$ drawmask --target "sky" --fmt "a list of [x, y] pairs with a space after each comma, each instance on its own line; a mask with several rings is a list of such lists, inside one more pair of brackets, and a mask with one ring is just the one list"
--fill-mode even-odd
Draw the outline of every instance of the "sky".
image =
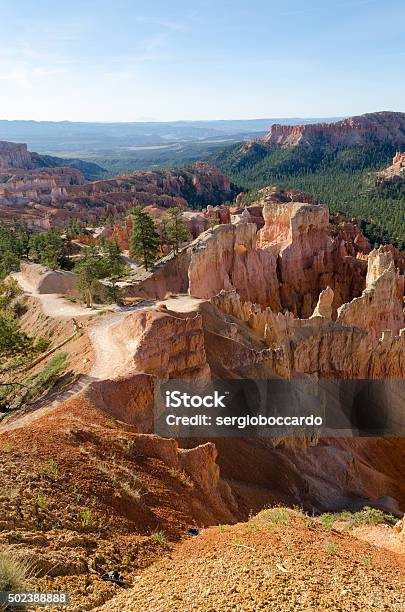
[[66, 2], [51, 0], [19, 0], [2, 3], [0, 27], [0, 119], [68, 120], [75, 121], [115, 121], [225, 119], [242, 119], [266, 117], [324, 117], [352, 115], [381, 110], [405, 111], [405, 2], [401, 0], [152, 0], [70, 0]]

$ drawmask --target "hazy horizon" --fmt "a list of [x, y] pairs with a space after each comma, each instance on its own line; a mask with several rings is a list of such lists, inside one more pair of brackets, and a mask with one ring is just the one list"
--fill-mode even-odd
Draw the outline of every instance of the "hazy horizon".
[[[257, 116], [253, 117], [238, 117], [230, 119], [224, 117], [220, 117], [209, 119], [172, 119], [162, 120], [151, 118], [145, 118], [135, 119], [131, 121], [117, 120], [109, 121], [93, 120], [95, 121], [80, 119], [75, 120], [65, 119], [57, 119], [53, 120], [45, 119], [40, 119], [4, 118], [0, 117], [0, 122], [52, 123], [74, 123], [97, 124], [136, 124], [161, 123], [165, 124], [184, 123], [189, 123], [240, 122], [271, 121], [275, 121], [279, 120], [286, 121], [290, 121], [329, 120], [337, 121], [345, 118], [347, 115], [333, 117], [329, 116], [319, 116], [311, 115], [309, 116], [283, 116], [261, 117]], [[387, 111], [370, 111], [373, 112], [404, 112], [402, 111]], [[359, 113], [359, 115], [367, 113]]]

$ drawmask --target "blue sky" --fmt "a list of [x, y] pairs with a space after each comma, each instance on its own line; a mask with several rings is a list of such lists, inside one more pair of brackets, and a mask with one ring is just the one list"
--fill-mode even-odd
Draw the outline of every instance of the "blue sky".
[[405, 110], [405, 2], [401, 0], [198, 0], [194, 2], [179, 0], [73, 0], [56, 2], [52, 0], [20, 0], [2, 4], [0, 27], [0, 119], [116, 121], [278, 117], [351, 115], [377, 110]]

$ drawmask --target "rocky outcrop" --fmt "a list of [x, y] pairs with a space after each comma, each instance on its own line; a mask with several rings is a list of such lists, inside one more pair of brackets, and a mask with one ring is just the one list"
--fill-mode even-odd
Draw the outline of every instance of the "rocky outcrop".
[[329, 285], [334, 291], [334, 310], [343, 302], [353, 297], [347, 291], [349, 286], [355, 293], [361, 290], [364, 282], [364, 264], [349, 257], [343, 242], [332, 238], [329, 232], [329, 215], [327, 207], [291, 202], [279, 204], [265, 198], [263, 209], [265, 224], [259, 233], [258, 244], [259, 248], [269, 250], [277, 254], [277, 268], [280, 285], [280, 301], [283, 307], [300, 316], [306, 318], [312, 314], [320, 292]]
[[404, 314], [403, 310], [404, 306], [403, 298], [404, 294], [404, 277], [395, 270], [393, 256], [391, 252], [380, 249], [371, 252], [368, 258], [368, 268], [366, 282], [366, 288], [360, 297], [354, 299], [349, 303], [342, 305], [338, 311], [337, 322], [343, 325], [366, 329], [377, 338], [381, 337], [382, 332], [387, 330], [397, 335], [401, 329], [405, 327]]
[[[175, 206], [182, 208], [219, 204], [232, 198], [236, 191], [227, 178], [218, 171], [205, 164], [197, 164], [191, 168], [138, 172], [113, 179], [85, 182], [80, 172], [72, 168], [58, 168], [30, 171], [4, 171], [2, 180], [0, 176], [0, 218], [8, 219], [17, 216], [22, 219], [28, 218], [37, 220], [50, 219], [51, 225], [63, 227], [69, 219], [74, 218], [95, 223], [101, 217], [127, 212], [133, 205], [152, 206], [160, 211]], [[214, 214], [225, 219], [227, 209], [215, 209]]]
[[72, 168], [60, 167], [62, 168], [52, 168], [44, 170], [33, 170], [29, 172], [19, 170], [13, 174], [3, 182], [0, 182], [0, 204], [9, 206], [16, 205], [22, 205], [35, 202], [45, 204], [56, 203], [68, 195], [68, 187], [72, 185], [80, 185], [84, 183], [84, 178], [79, 170]]
[[278, 281], [276, 271], [276, 256], [271, 252], [256, 248], [256, 225], [248, 223], [233, 225], [220, 225], [201, 235], [191, 248], [191, 257], [188, 272], [190, 295], [202, 298], [210, 298], [223, 290], [237, 290], [244, 299], [257, 302], [264, 305], [271, 305], [275, 310], [280, 308], [278, 293]]
[[346, 241], [330, 233], [328, 209], [322, 206], [288, 201], [284, 203], [274, 201], [272, 193], [265, 195], [261, 202], [265, 224], [257, 234], [257, 225], [251, 222], [249, 210], [236, 217], [232, 225], [219, 226], [200, 236], [190, 249], [189, 282], [189, 293], [195, 297], [210, 298], [222, 289], [229, 290], [236, 289], [244, 301], [256, 302], [264, 307], [270, 306], [275, 310], [287, 309], [301, 317], [309, 317], [316, 306], [320, 292], [330, 286], [334, 293], [333, 312], [342, 304], [361, 294], [365, 286], [366, 260], [357, 258], [356, 247], [350, 243], [352, 255], [347, 254]]
[[156, 266], [147, 271], [141, 270], [138, 275], [138, 279], [131, 278], [131, 282], [123, 285], [122, 288], [123, 295], [128, 298], [139, 297], [147, 299], [163, 299], [169, 293], [187, 293], [189, 284], [188, 279], [188, 270], [191, 256], [190, 249], [186, 248], [179, 253], [175, 258], [172, 253], [161, 259]]
[[377, 173], [376, 178], [376, 184], [386, 184], [398, 182], [403, 182], [405, 179], [405, 152], [397, 152], [393, 159], [391, 166], [382, 171]]
[[21, 168], [29, 169], [35, 167], [32, 162], [30, 153], [28, 152], [26, 144], [0, 141], [0, 169]]
[[405, 142], [405, 113], [397, 112], [380, 112], [366, 114], [331, 123], [308, 124], [291, 126], [287, 125], [274, 124], [262, 141], [265, 146], [273, 148], [286, 147], [302, 147], [311, 148], [321, 145], [334, 149], [341, 147], [349, 147], [368, 144], [377, 141], [403, 146]]
[[266, 233], [266, 224], [280, 223], [279, 214], [288, 228], [283, 231], [288, 234], [288, 239], [279, 246], [279, 261], [281, 302], [283, 307], [300, 316], [307, 318], [312, 312], [317, 302], [319, 293], [328, 286], [332, 288], [334, 293], [333, 310], [334, 315], [341, 304], [349, 301], [360, 294], [365, 284], [366, 263], [363, 257], [364, 244], [361, 251], [354, 241], [355, 236], [359, 235], [359, 231], [349, 224], [354, 233], [347, 233], [348, 224], [335, 226], [328, 223], [328, 213], [326, 207], [309, 207], [303, 203], [300, 207], [291, 203], [286, 205], [287, 211], [269, 206], [267, 222], [261, 232]]
[[334, 321], [322, 314], [325, 300], [327, 305], [330, 301], [331, 295], [329, 290], [320, 297], [320, 303], [310, 319], [298, 319], [291, 313], [275, 313], [269, 308], [261, 309], [259, 305], [243, 302], [236, 292], [223, 292], [211, 300], [220, 310], [240, 320], [247, 322], [250, 328], [257, 332], [276, 353], [277, 359], [274, 363], [275, 370], [282, 377], [293, 377], [305, 374], [315, 374], [320, 377], [341, 379], [394, 378], [405, 378], [405, 330], [396, 335], [393, 329], [377, 338], [374, 327], [370, 330]]
[[321, 292], [319, 296], [317, 305], [311, 317], [323, 317], [327, 319], [332, 319], [332, 306], [334, 294], [332, 288], [328, 287]]
[[78, 297], [77, 276], [72, 272], [59, 270], [55, 271], [50, 270], [43, 265], [23, 262], [21, 264], [21, 272], [22, 276], [34, 289], [39, 294], [59, 294], [74, 297]]
[[114, 327], [114, 335], [117, 342], [121, 342], [126, 348], [128, 355], [128, 371], [146, 373], [162, 379], [177, 378], [208, 378], [210, 373], [205, 354], [203, 329], [201, 316], [197, 313], [189, 315], [171, 312], [166, 309], [144, 309], [129, 313]]
[[397, 152], [393, 159], [393, 161], [392, 165], [397, 167], [400, 168], [405, 168], [405, 152]]
[[141, 373], [135, 373], [109, 380], [93, 381], [83, 392], [83, 396], [93, 404], [117, 419], [135, 427], [137, 432], [142, 433], [150, 433], [153, 429], [154, 386], [155, 382], [152, 375]]

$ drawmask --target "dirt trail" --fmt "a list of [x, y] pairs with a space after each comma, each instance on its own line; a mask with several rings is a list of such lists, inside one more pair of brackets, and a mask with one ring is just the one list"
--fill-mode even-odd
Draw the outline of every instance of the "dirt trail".
[[34, 297], [40, 301], [45, 315], [54, 318], [72, 319], [72, 317], [83, 317], [99, 313], [100, 309], [91, 308], [87, 308], [78, 304], [69, 301], [59, 294], [39, 294], [34, 287], [24, 276], [20, 271], [11, 275], [18, 283], [23, 290], [25, 294]]
[[195, 311], [199, 304], [205, 301], [200, 299], [193, 298], [187, 295], [179, 295], [179, 296], [157, 302], [153, 301], [143, 302], [135, 306], [126, 308], [121, 308], [120, 311], [112, 315], [105, 315], [90, 328], [89, 333], [96, 357], [94, 365], [91, 372], [92, 377], [98, 379], [114, 378], [125, 373], [126, 370], [131, 367], [130, 361], [133, 356], [139, 340], [138, 338], [129, 337], [122, 341], [122, 337], [118, 339], [115, 333], [115, 329], [121, 321], [128, 313], [144, 309], [150, 307], [158, 307], [164, 305], [170, 310], [177, 312], [191, 312]]
[[23, 414], [10, 422], [5, 422], [0, 425], [0, 432], [9, 431], [23, 427], [35, 420], [49, 413], [57, 406], [70, 397], [80, 392], [94, 380], [102, 380], [114, 378], [124, 374], [131, 366], [130, 360], [134, 353], [139, 339], [130, 337], [124, 341], [115, 334], [115, 329], [125, 316], [132, 312], [159, 305], [164, 305], [170, 310], [177, 312], [192, 312], [204, 301], [186, 295], [182, 295], [158, 302], [152, 301], [145, 301], [131, 307], [109, 307], [109, 312], [98, 309], [89, 309], [78, 304], [72, 303], [59, 294], [39, 294], [20, 272], [13, 275], [25, 294], [38, 299], [45, 315], [52, 318], [67, 319], [85, 317], [96, 314], [100, 315], [99, 319], [88, 326], [88, 334], [94, 350], [95, 360], [89, 376], [83, 376], [73, 385], [49, 404], [33, 411]]
[[124, 342], [116, 337], [115, 333], [115, 328], [128, 313], [145, 308], [145, 304], [141, 304], [136, 306], [123, 310], [116, 314], [102, 317], [89, 330], [90, 337], [96, 357], [91, 373], [92, 378], [99, 379], [113, 378], [125, 373], [126, 368], [129, 366], [129, 361], [134, 352], [139, 338], [129, 338]]
[[[95, 360], [90, 376], [82, 376], [66, 390], [54, 399], [50, 398], [49, 403], [35, 409], [13, 415], [0, 424], [0, 433], [11, 431], [24, 427], [39, 418], [50, 413], [60, 404], [87, 387], [93, 380], [98, 379], [114, 378], [123, 372], [125, 366], [128, 362], [131, 349], [134, 349], [134, 340], [130, 340], [124, 345], [115, 340], [113, 332], [114, 327], [129, 312], [150, 305], [150, 302], [145, 302], [129, 308], [115, 306], [108, 309], [113, 312], [104, 314], [98, 321], [88, 327], [88, 334], [94, 350]], [[70, 302], [59, 294], [39, 294], [21, 273], [12, 274], [26, 295], [38, 300], [45, 315], [51, 318], [67, 320], [88, 317], [95, 314], [101, 315], [103, 311], [99, 309], [90, 309]]]
[[130, 353], [134, 348], [137, 342], [130, 338], [124, 345], [114, 338], [114, 328], [122, 318], [132, 311], [152, 305], [154, 302], [144, 302], [133, 307], [108, 306], [101, 309], [93, 308], [89, 309], [76, 303], [72, 303], [59, 294], [39, 294], [30, 282], [20, 272], [12, 275], [26, 294], [39, 300], [45, 315], [52, 318], [68, 319], [100, 315], [100, 319], [88, 327], [90, 339], [93, 345], [95, 356], [95, 362], [89, 379], [101, 379], [112, 378], [119, 375], [128, 361]]

